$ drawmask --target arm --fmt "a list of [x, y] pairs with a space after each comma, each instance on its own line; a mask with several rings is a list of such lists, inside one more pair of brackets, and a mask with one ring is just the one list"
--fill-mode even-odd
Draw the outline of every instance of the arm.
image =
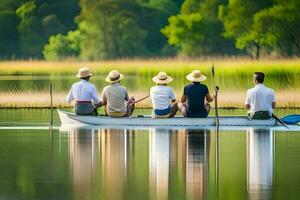
[[251, 106], [250, 103], [251, 101], [249, 91], [247, 91], [247, 93], [245, 103], [245, 109], [250, 110]]
[[171, 100], [172, 103], [175, 103], [176, 102], [176, 98], [174, 94], [173, 89], [171, 89], [170, 92], [170, 96], [169, 96]]
[[97, 108], [102, 106], [102, 102], [100, 100], [96, 89], [95, 86], [93, 86], [92, 91], [92, 98], [94, 106]]
[[214, 99], [214, 95], [213, 97], [208, 93], [206, 96], [206, 101], [208, 102], [212, 102]]
[[187, 102], [186, 101], [186, 96], [183, 94], [182, 93], [181, 99], [181, 103]]
[[74, 100], [73, 91], [72, 92], [73, 88], [72, 86], [66, 98], [66, 100], [69, 104], [70, 103]]
[[276, 107], [276, 102], [272, 102], [272, 108], [275, 109]]
[[245, 104], [245, 109], [250, 110], [251, 107], [250, 104]]

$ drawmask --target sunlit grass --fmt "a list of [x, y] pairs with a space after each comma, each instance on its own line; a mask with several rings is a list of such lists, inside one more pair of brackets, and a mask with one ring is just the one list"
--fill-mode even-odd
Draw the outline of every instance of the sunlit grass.
[[95, 73], [103, 74], [108, 72], [112, 69], [117, 69], [126, 74], [136, 74], [151, 75], [151, 76], [159, 71], [164, 71], [174, 74], [172, 75], [186, 74], [196, 68], [201, 70], [205, 73], [209, 73], [213, 62], [216, 69], [216, 73], [220, 75], [220, 76], [232, 74], [251, 73], [254, 71], [263, 71], [273, 75], [277, 74], [279, 76], [283, 73], [292, 73], [290, 74], [300, 73], [300, 59], [267, 60], [262, 60], [258, 61], [254, 60], [234, 58], [236, 59], [225, 59], [197, 60], [175, 59], [142, 60], [126, 60], [112, 61], [90, 62], [78, 62], [70, 61], [56, 62], [34, 61], [10, 61], [6, 62], [4, 61], [0, 62], [0, 75], [53, 75], [57, 74], [61, 75], [68, 74], [75, 74], [80, 67], [87, 66]]
[[[8, 91], [6, 92], [0, 92], [0, 107], [5, 108], [50, 108], [50, 97], [48, 91]], [[225, 91], [219, 93], [218, 104], [219, 108], [243, 108], [245, 99], [246, 93], [245, 91], [237, 91], [233, 92]], [[300, 89], [292, 91], [288, 90], [281, 91], [277, 91], [276, 94], [277, 108], [300, 108]], [[66, 93], [61, 92], [53, 94], [53, 106], [57, 108], [65, 108], [72, 107], [72, 104], [68, 104], [65, 99], [66, 99]], [[151, 108], [152, 106], [150, 97], [136, 104], [136, 108]], [[134, 96], [136, 100], [144, 97], [148, 95], [148, 92], [142, 92], [137, 91], [128, 93], [130, 96]], [[179, 101], [182, 92], [176, 91], [176, 96]], [[211, 105], [214, 106], [214, 103]]]
[[[102, 62], [78, 62], [72, 61], [56, 62], [34, 61], [26, 61], [0, 62], [0, 76], [9, 78], [24, 75], [32, 75], [31, 78], [43, 76], [58, 77], [64, 80], [65, 75], [74, 76], [79, 68], [83, 66], [88, 66], [97, 77], [104, 77], [112, 69], [117, 69], [126, 75], [133, 75], [134, 78], [123, 84], [130, 89], [134, 88], [134, 91], [129, 91], [130, 95], [134, 95], [138, 99], [147, 95], [152, 84], [151, 78], [159, 71], [165, 71], [170, 74], [175, 79], [171, 84], [175, 89], [179, 100], [184, 84], [188, 83], [184, 77], [194, 69], [200, 69], [209, 79], [205, 82], [212, 91], [212, 83], [211, 70], [212, 62], [214, 62], [216, 75], [216, 84], [220, 86], [219, 106], [226, 108], [242, 108], [244, 103], [247, 88], [252, 87], [252, 74], [256, 71], [262, 71], [266, 73], [266, 84], [276, 90], [278, 106], [284, 108], [300, 108], [300, 59], [264, 60], [257, 61], [248, 59], [236, 58], [212, 58], [205, 60], [172, 59], [134, 60], [104, 61]], [[37, 90], [6, 90], [0, 86], [0, 107], [49, 107], [49, 93], [45, 89]], [[71, 105], [65, 102], [66, 91], [58, 90], [54, 85], [54, 107], [70, 107]], [[149, 98], [141, 102], [136, 106], [142, 108], [147, 108], [151, 107], [151, 102]]]

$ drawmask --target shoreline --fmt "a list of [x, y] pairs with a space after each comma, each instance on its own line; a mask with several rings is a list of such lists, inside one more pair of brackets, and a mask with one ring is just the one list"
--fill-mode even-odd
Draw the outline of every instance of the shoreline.
[[[11, 109], [20, 108], [41, 108], [50, 109], [50, 96], [48, 91], [33, 91], [11, 92], [0, 92], [0, 109], [3, 108]], [[220, 91], [218, 98], [218, 108], [223, 109], [244, 109], [244, 102], [246, 95], [246, 91]], [[276, 108], [285, 109], [300, 109], [300, 88], [295, 90], [290, 90], [276, 91]], [[53, 92], [53, 109], [62, 108], [72, 108], [73, 104], [70, 104], [65, 101], [65, 98], [67, 94], [66, 92]], [[151, 109], [152, 107], [151, 99], [148, 98], [143, 101], [136, 104], [136, 108], [147, 109]], [[129, 96], [134, 96], [136, 100], [141, 99], [149, 94], [145, 92], [137, 91], [133, 92], [129, 91]], [[181, 96], [181, 92], [175, 90], [175, 94], [178, 101]], [[213, 109], [214, 104], [215, 103], [211, 103]]]

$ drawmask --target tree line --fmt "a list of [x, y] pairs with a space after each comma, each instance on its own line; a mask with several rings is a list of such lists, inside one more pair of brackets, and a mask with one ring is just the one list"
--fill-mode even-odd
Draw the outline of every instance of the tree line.
[[0, 7], [0, 59], [36, 59], [57, 60], [72, 58], [83, 60], [92, 60], [132, 58], [167, 57], [182, 55], [194, 57], [201, 56], [211, 56], [238, 55], [251, 56], [258, 58], [262, 55], [272, 55], [284, 57], [300, 56], [300, 0], [294, 0], [63, 0], [1, 0]]

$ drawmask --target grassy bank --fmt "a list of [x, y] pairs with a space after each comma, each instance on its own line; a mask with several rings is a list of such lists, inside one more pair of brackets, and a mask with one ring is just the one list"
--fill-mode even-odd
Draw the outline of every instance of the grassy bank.
[[296, 74], [300, 74], [300, 59], [269, 60], [260, 60], [260, 61], [244, 59], [211, 59], [210, 61], [196, 60], [166, 59], [162, 60], [126, 60], [114, 61], [92, 62], [70, 62], [66, 61], [62, 62], [28, 61], [12, 61], [6, 62], [4, 61], [0, 62], [0, 75], [52, 75], [59, 74], [57, 75], [75, 74], [80, 67], [85, 66], [89, 67], [94, 73], [102, 74], [106, 74], [112, 69], [117, 69], [126, 74], [151, 74], [156, 73], [159, 71], [166, 71], [173, 74], [186, 74], [193, 69], [197, 68], [201, 69], [205, 73], [209, 72], [213, 61], [217, 71], [220, 75], [251, 73], [258, 70], [271, 74], [278, 74], [279, 76], [283, 73]]
[[[152, 78], [158, 71], [167, 71], [175, 80], [170, 84], [175, 90], [179, 100], [183, 86], [189, 82], [184, 77], [194, 69], [200, 69], [209, 79], [205, 82], [212, 91], [211, 68], [213, 61], [195, 60], [165, 59], [163, 60], [128, 60], [97, 62], [74, 62], [68, 61], [60, 62], [26, 61], [0, 62], [0, 107], [49, 107], [49, 95], [47, 91], [49, 81], [54, 82], [54, 107], [71, 107], [65, 101], [66, 94], [73, 82], [77, 81], [75, 75], [80, 67], [84, 66], [88, 66], [95, 75], [91, 80], [97, 87], [100, 92], [105, 85], [104, 78], [111, 69], [118, 69], [126, 76], [122, 82], [129, 90], [130, 94], [135, 96], [138, 99], [147, 95], [149, 88], [153, 85]], [[214, 61], [216, 74], [216, 84], [220, 86], [219, 106], [225, 108], [242, 108], [245, 98], [246, 90], [253, 86], [252, 81], [252, 75], [254, 71], [262, 71], [266, 73], [266, 84], [276, 90], [278, 106], [284, 108], [300, 108], [300, 59], [268, 60], [261, 60], [259, 61], [244, 59], [233, 58], [235, 59], [210, 59]], [[151, 101], [148, 99], [136, 105], [145, 109], [151, 107]]]
[[[41, 92], [23, 91], [25, 92], [0, 92], [0, 108], [50, 108], [49, 96], [49, 92], [45, 91]], [[244, 91], [236, 91], [232, 92], [224, 91], [220, 91], [219, 96], [219, 104], [218, 102], [220, 108], [243, 108], [246, 94]], [[282, 91], [277, 91], [276, 94], [277, 103], [277, 107], [282, 108], [300, 108], [300, 90], [293, 91], [287, 90]], [[54, 93], [53, 106], [59, 108], [66, 108], [73, 106], [70, 104], [66, 103], [65, 98], [67, 94], [65, 93]], [[151, 108], [151, 102], [150, 98], [149, 98], [141, 102], [136, 105], [137, 108]], [[145, 96], [147, 96], [147, 92], [139, 92], [135, 91], [128, 94], [135, 96], [136, 99], [139, 99]], [[177, 91], [176, 93], [177, 99], [180, 99], [181, 93]]]

